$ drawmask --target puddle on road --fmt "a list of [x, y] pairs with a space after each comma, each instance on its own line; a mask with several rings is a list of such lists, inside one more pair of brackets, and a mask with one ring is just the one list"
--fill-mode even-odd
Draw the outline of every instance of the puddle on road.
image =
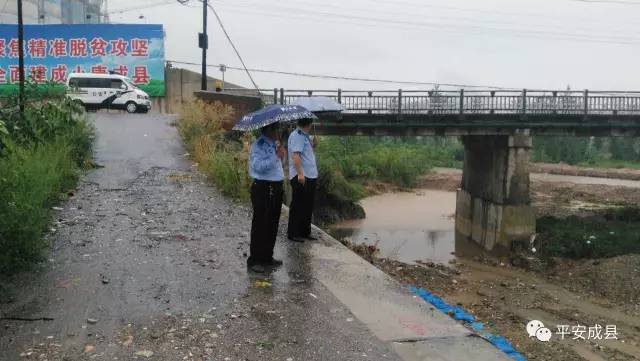
[[454, 237], [456, 193], [452, 192], [432, 190], [417, 190], [412, 192], [391, 193], [369, 197], [360, 202], [367, 215], [366, 219], [345, 221], [331, 227], [330, 231], [333, 236], [340, 239], [349, 239], [356, 244], [364, 243], [378, 246], [382, 257], [394, 259], [406, 263], [413, 263], [417, 260], [445, 263], [456, 256], [452, 254], [455, 250], [455, 237]]

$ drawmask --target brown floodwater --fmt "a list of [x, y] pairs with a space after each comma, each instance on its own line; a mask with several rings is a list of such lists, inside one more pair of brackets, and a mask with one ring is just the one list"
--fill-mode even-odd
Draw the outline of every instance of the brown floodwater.
[[454, 230], [454, 220], [456, 197], [455, 192], [422, 189], [411, 192], [402, 192], [390, 193], [369, 197], [361, 201], [367, 217], [361, 220], [351, 220], [339, 223], [331, 227], [331, 233], [338, 238], [348, 239], [357, 244], [363, 243], [375, 245], [380, 249], [381, 256], [409, 263], [420, 261], [447, 262], [454, 257], [453, 253], [455, 249]]
[[[455, 242], [455, 212], [456, 192], [425, 189], [419, 189], [411, 192], [395, 192], [365, 198], [360, 202], [366, 213], [366, 218], [361, 220], [349, 220], [334, 225], [329, 229], [333, 236], [339, 239], [348, 239], [357, 245], [363, 243], [377, 246], [380, 250], [381, 256], [407, 263], [418, 261], [430, 261], [438, 263], [445, 263], [455, 257], [454, 252], [462, 256], [470, 253], [466, 250], [477, 246]], [[596, 184], [604, 186], [619, 186], [640, 188], [640, 181], [603, 178], [544, 174], [532, 174], [532, 180], [544, 182], [563, 182], [579, 184]], [[439, 168], [434, 170], [439, 173], [462, 173], [458, 169]]]

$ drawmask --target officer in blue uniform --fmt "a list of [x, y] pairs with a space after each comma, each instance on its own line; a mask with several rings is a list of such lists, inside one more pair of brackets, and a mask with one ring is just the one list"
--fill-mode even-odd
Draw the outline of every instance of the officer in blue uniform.
[[292, 200], [289, 215], [288, 232], [288, 238], [293, 241], [298, 242], [303, 242], [306, 240], [315, 240], [311, 233], [311, 222], [314, 205], [316, 185], [318, 174], [316, 160], [314, 152], [315, 140], [311, 140], [309, 134], [313, 120], [311, 119], [299, 119], [297, 129], [292, 132], [288, 139], [289, 165], [289, 175], [292, 191]]
[[251, 199], [253, 210], [250, 247], [250, 255], [247, 261], [247, 265], [251, 271], [260, 273], [265, 272], [266, 267], [280, 266], [283, 262], [272, 257], [278, 229], [283, 197], [283, 187], [284, 173], [282, 163], [286, 151], [278, 142], [279, 125], [276, 123], [263, 128], [260, 137], [252, 144], [249, 163], [249, 174], [253, 181], [251, 185]]

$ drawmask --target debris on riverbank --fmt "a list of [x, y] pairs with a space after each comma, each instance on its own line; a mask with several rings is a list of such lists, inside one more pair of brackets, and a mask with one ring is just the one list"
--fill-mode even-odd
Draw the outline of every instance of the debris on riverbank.
[[[635, 229], [637, 222], [637, 206], [640, 202], [640, 193], [637, 188], [542, 181], [535, 178], [532, 182], [532, 201], [538, 213], [538, 236], [535, 243], [537, 253], [526, 252], [499, 259], [482, 256], [467, 259], [458, 257], [449, 264], [440, 264], [418, 260], [410, 264], [382, 257], [375, 245], [353, 244], [347, 240], [345, 244], [368, 261], [403, 284], [423, 288], [442, 298], [450, 304], [463, 307], [486, 325], [489, 332], [505, 336], [528, 360], [637, 360], [640, 353], [640, 292], [637, 286], [640, 282], [640, 256], [627, 246], [633, 245], [638, 233]], [[616, 326], [618, 340], [586, 339], [575, 339], [573, 334], [562, 339], [558, 334], [558, 325], [574, 327]], [[431, 172], [421, 178], [417, 188], [435, 190], [454, 191], [460, 186], [460, 171]], [[551, 329], [553, 336], [551, 342], [542, 342], [528, 336], [524, 327], [530, 320], [540, 320]]]
[[[508, 262], [480, 257], [474, 260], [460, 260], [447, 265], [419, 261], [415, 264], [408, 264], [375, 256], [377, 252], [371, 245], [346, 245], [377, 267], [403, 284], [424, 288], [454, 305], [461, 306], [485, 324], [488, 331], [504, 336], [529, 360], [566, 360], [570, 361], [597, 360], [637, 360], [636, 355], [640, 355], [640, 300], [632, 284], [638, 284], [638, 267], [640, 255], [624, 256], [601, 260], [558, 262], [558, 266], [541, 273], [528, 272], [511, 266]], [[574, 340], [569, 335], [564, 341], [556, 334], [558, 325], [583, 325], [588, 327], [596, 325], [617, 325], [618, 340]], [[541, 342], [526, 335], [525, 324], [534, 319], [543, 321], [554, 334], [551, 342]]]

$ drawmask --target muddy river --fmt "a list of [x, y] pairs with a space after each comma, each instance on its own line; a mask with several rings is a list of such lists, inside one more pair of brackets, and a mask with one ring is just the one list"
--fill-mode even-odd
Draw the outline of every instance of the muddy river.
[[[333, 225], [329, 231], [338, 238], [351, 240], [355, 244], [363, 243], [377, 246], [380, 250], [380, 256], [407, 263], [418, 261], [430, 261], [438, 263], [446, 263], [453, 257], [456, 250], [454, 232], [455, 220], [454, 220], [456, 196], [455, 192], [426, 189], [420, 189], [410, 192], [400, 192], [377, 195], [363, 199], [361, 203], [368, 217], [361, 220], [349, 220]], [[532, 180], [543, 182], [586, 184], [640, 188], [640, 181], [603, 178], [544, 174], [532, 174]], [[459, 169], [435, 169], [439, 173], [461, 174]]]

